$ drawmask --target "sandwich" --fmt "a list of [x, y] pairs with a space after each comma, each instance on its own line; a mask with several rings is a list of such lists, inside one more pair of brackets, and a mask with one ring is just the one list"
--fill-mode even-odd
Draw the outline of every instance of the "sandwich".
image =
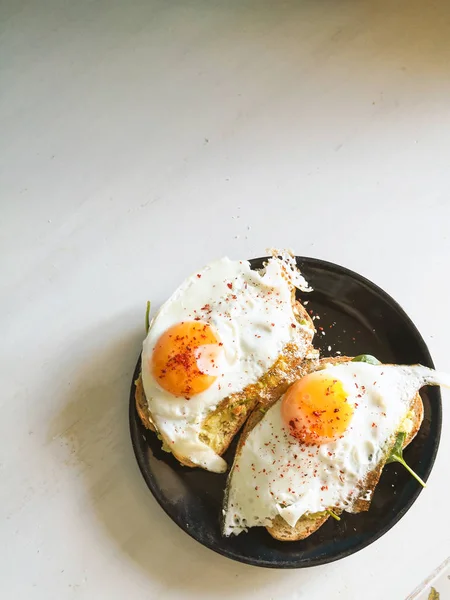
[[374, 357], [364, 355], [357, 357], [324, 358], [310, 365], [309, 372], [300, 378], [276, 399], [255, 410], [249, 418], [241, 436], [227, 483], [223, 507], [222, 531], [225, 536], [236, 535], [253, 527], [265, 527], [273, 538], [283, 541], [295, 541], [303, 539], [315, 532], [330, 517], [338, 519], [343, 512], [355, 513], [369, 509], [372, 496], [385, 464], [394, 461], [400, 462], [424, 485], [423, 481], [409, 469], [402, 456], [402, 450], [415, 436], [423, 420], [423, 404], [418, 392], [423, 385], [450, 385], [450, 377], [420, 365], [406, 366], [380, 364]]
[[259, 403], [270, 404], [280, 397], [294, 381], [303, 375], [318, 359], [312, 343], [315, 330], [311, 318], [296, 297], [296, 289], [309, 290], [307, 283], [298, 270], [294, 257], [286, 252], [276, 252], [259, 271], [251, 269], [248, 261], [234, 261], [224, 258], [210, 264], [187, 279], [163, 305], [149, 324], [148, 333], [143, 345], [140, 377], [136, 382], [135, 400], [138, 413], [145, 427], [155, 432], [161, 440], [163, 449], [171, 453], [183, 466], [200, 467], [213, 472], [224, 472], [228, 467], [222, 456], [250, 414]]

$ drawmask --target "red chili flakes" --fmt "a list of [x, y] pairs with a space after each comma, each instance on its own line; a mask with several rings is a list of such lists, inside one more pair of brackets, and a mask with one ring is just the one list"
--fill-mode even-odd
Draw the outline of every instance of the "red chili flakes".
[[328, 490], [328, 486], [324, 486], [326, 485], [320, 487], [321, 491]]
[[296, 328], [296, 324], [292, 323], [291, 326], [292, 328]]
[[170, 369], [176, 366], [174, 365], [179, 365], [183, 367], [187, 372], [191, 368], [193, 360], [187, 348], [186, 352], [182, 352], [172, 355], [170, 359], [168, 360], [167, 365]]
[[377, 427], [376, 423], [374, 421], [372, 424], [372, 428]]
[[332, 452], [329, 451], [328, 454], [328, 456], [332, 457], [330, 456], [332, 456]]
[[197, 274], [197, 278], [201, 278], [201, 274]]
[[227, 283], [227, 287], [230, 289], [234, 288], [233, 287], [232, 283]]
[[275, 325], [275, 323], [271, 323], [271, 326], [274, 327]]

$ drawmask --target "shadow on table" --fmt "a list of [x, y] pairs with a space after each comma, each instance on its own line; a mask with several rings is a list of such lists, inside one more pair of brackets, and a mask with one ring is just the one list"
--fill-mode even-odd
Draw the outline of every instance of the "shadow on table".
[[[128, 422], [128, 399], [132, 375], [143, 336], [142, 328], [114, 338], [113, 326], [106, 325], [80, 340], [80, 350], [91, 349], [84, 357], [76, 379], [72, 382], [63, 407], [51, 425], [49, 436], [52, 442], [59, 440], [68, 445], [69, 456], [67, 467], [79, 472], [95, 517], [114, 545], [111, 549], [111, 569], [116, 561], [130, 560], [138, 564], [151, 580], [167, 591], [179, 589], [206, 598], [227, 596], [231, 593], [264, 587], [267, 591], [281, 579], [285, 581], [293, 576], [292, 572], [273, 571], [239, 564], [208, 550], [190, 538], [173, 523], [156, 503], [141, 477], [131, 445]], [[302, 580], [296, 572], [296, 586]], [[106, 350], [104, 340], [111, 341]], [[71, 350], [77, 355], [78, 347]]]

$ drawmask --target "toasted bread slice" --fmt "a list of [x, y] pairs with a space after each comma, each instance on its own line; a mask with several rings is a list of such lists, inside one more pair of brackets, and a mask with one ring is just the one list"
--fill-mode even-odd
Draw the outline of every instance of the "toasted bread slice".
[[[329, 513], [325, 513], [321, 512], [314, 515], [305, 515], [298, 520], [295, 527], [291, 527], [281, 516], [277, 516], [272, 523], [271, 527], [267, 527], [267, 530], [273, 538], [282, 541], [298, 541], [307, 538], [321, 527], [330, 516]], [[410, 443], [417, 433], [423, 418], [423, 404], [418, 393], [414, 399], [414, 404], [412, 411], [414, 416], [413, 421], [413, 428], [405, 440], [404, 448]], [[373, 491], [378, 483], [380, 477], [385, 463], [380, 463], [377, 467], [371, 474], [365, 491]], [[370, 501], [360, 498], [355, 504], [353, 512], [359, 512], [368, 510], [370, 506]], [[335, 509], [332, 510], [337, 513]]]
[[[272, 537], [281, 541], [297, 541], [307, 538], [321, 527], [330, 516], [326, 511], [318, 513], [305, 515], [299, 519], [293, 528], [280, 516], [275, 517], [270, 527], [265, 527]], [[381, 461], [369, 475], [362, 489], [360, 498], [354, 503], [353, 512], [360, 512], [370, 509], [370, 500], [365, 499], [368, 492], [373, 492], [380, 478], [385, 461]], [[411, 442], [419, 430], [423, 419], [424, 410], [422, 400], [418, 392], [414, 397], [410, 409], [410, 418], [412, 425], [405, 439], [404, 448]], [[327, 365], [333, 365], [352, 361], [351, 357], [342, 356], [330, 358], [323, 358], [314, 363], [304, 364], [305, 374], [323, 368]], [[263, 417], [265, 413], [256, 409], [249, 417], [239, 440], [236, 455], [238, 454], [250, 432]], [[278, 400], [284, 392], [274, 399], [267, 405], [268, 409]], [[332, 509], [335, 513], [340, 514], [338, 510]]]
[[[291, 383], [298, 379], [312, 368], [312, 364], [316, 365], [318, 361], [318, 354], [311, 344], [315, 331], [313, 321], [306, 310], [293, 294], [293, 309], [296, 319], [301, 326], [300, 330], [307, 350], [300, 353], [298, 348], [293, 344], [288, 344], [275, 362], [257, 382], [248, 386], [240, 392], [232, 394], [221, 401], [217, 407], [206, 416], [201, 427], [200, 440], [212, 448], [216, 454], [221, 455], [226, 451], [232, 440], [244, 423], [249, 415], [259, 403], [271, 404], [279, 398], [287, 389]], [[186, 457], [175, 453], [170, 447], [165, 437], [157, 431], [146, 399], [141, 376], [136, 381], [135, 399], [137, 411], [145, 427], [158, 433], [163, 443], [163, 449], [173, 453], [180, 463], [189, 467], [199, 467]]]

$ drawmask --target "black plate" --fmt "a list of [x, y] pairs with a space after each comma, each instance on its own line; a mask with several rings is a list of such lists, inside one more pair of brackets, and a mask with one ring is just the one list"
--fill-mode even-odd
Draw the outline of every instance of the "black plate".
[[[385, 533], [407, 512], [423, 488], [400, 466], [392, 463], [385, 468], [368, 512], [354, 515], [345, 513], [340, 522], [330, 519], [314, 534], [305, 540], [291, 543], [277, 542], [262, 528], [255, 528], [236, 537], [222, 538], [219, 527], [219, 518], [226, 476], [180, 466], [172, 456], [161, 451], [161, 446], [155, 435], [142, 426], [135, 408], [133, 382], [130, 397], [130, 422], [131, 436], [137, 460], [145, 481], [158, 502], [174, 522], [195, 539], [207, 547], [230, 558], [253, 565], [276, 568], [296, 568], [324, 564], [347, 556], [367, 546]], [[300, 299], [309, 301], [306, 308], [321, 317], [314, 323], [321, 328], [314, 342], [324, 355], [333, 355], [336, 351], [352, 356], [368, 352], [385, 363], [422, 364], [430, 367], [434, 366], [425, 342], [412, 322], [400, 306], [385, 292], [362, 276], [332, 263], [310, 258], [297, 257], [298, 266], [315, 291], [300, 294]], [[425, 481], [430, 474], [439, 444], [442, 415], [440, 388], [423, 388], [421, 394], [424, 405], [424, 422], [417, 436], [405, 452], [406, 461]], [[250, 260], [252, 268], [261, 268], [264, 258]], [[234, 447], [225, 454], [226, 461], [231, 465]], [[138, 376], [140, 365], [139, 361], [132, 381]]]

